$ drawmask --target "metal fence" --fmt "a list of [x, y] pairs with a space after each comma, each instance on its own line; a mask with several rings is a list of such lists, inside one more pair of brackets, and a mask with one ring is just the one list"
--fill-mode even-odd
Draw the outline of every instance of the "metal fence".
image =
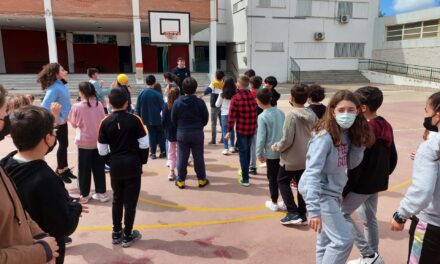
[[300, 83], [301, 79], [301, 69], [300, 67], [292, 57], [290, 57], [290, 67], [291, 79], [293, 83]]
[[434, 68], [422, 66], [413, 65], [397, 63], [376, 60], [360, 59], [359, 62], [359, 70], [368, 70], [381, 72], [400, 75], [412, 78], [421, 79], [436, 82], [440, 82], [440, 68]]

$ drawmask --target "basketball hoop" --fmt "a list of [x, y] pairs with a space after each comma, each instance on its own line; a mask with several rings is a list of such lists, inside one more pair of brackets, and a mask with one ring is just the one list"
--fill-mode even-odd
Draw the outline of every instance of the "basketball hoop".
[[167, 31], [163, 32], [163, 35], [170, 40], [178, 39], [176, 38], [182, 34], [178, 31]]

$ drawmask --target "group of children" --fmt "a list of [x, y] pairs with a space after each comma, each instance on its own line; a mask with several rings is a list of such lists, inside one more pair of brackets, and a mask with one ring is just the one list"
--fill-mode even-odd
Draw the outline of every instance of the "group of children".
[[[179, 81], [175, 74], [164, 74], [167, 85], [164, 93], [152, 74], [146, 78], [147, 88], [140, 93], [135, 105], [131, 105], [131, 89], [126, 75], [119, 75], [111, 88], [105, 89], [96, 69], [88, 69], [90, 80], [79, 84], [80, 101], [71, 106], [69, 92], [65, 84], [68, 80], [68, 73], [58, 63], [45, 65], [38, 78], [45, 93], [43, 108], [31, 105], [30, 96], [13, 96], [5, 103], [5, 91], [0, 88], [0, 107], [9, 113], [0, 117], [1, 138], [10, 133], [17, 150], [1, 160], [0, 165], [15, 183], [22, 206], [46, 233], [23, 241], [28, 244], [37, 243], [42, 245], [46, 254], [46, 262], [53, 261], [63, 264], [65, 245], [77, 226], [81, 214], [88, 212], [87, 202], [91, 199], [107, 202], [110, 198], [106, 193], [105, 164], [109, 166], [113, 197], [112, 216], [113, 222], [112, 243], [129, 247], [143, 236], [133, 226], [141, 185], [142, 166], [147, 163], [149, 157], [155, 159], [158, 145], [160, 150], [159, 158], [167, 157], [170, 171], [168, 177], [180, 189], [185, 188], [188, 162], [192, 153], [199, 187], [203, 188], [210, 183], [207, 178], [204, 157], [204, 129], [209, 119], [208, 110], [203, 100], [195, 95], [198, 85], [191, 76]], [[222, 130], [223, 156], [238, 152], [240, 162], [239, 183], [246, 187], [250, 186], [249, 174], [256, 174], [256, 160], [266, 164], [271, 199], [264, 205], [274, 211], [288, 211], [280, 222], [284, 225], [308, 225], [317, 232], [316, 263], [346, 263], [354, 243], [358, 247], [362, 257], [348, 263], [383, 263], [379, 250], [379, 231], [376, 217], [378, 193], [388, 188], [388, 179], [397, 165], [397, 154], [391, 125], [377, 113], [383, 101], [383, 94], [378, 88], [367, 86], [352, 92], [343, 90], [335, 93], [326, 106], [322, 104], [326, 91], [319, 85], [296, 84], [291, 88], [289, 102], [292, 108], [287, 115], [277, 107], [280, 94], [276, 91], [277, 79], [271, 76], [263, 79], [250, 70], [236, 81], [218, 70], [215, 79], [204, 94], [211, 94], [211, 122], [219, 118]], [[439, 263], [440, 211], [440, 193], [438, 157], [440, 139], [437, 133], [440, 126], [440, 93], [435, 93], [427, 100], [424, 127], [433, 133], [421, 146], [415, 156], [413, 182], [399, 208], [392, 217], [391, 230], [402, 231], [406, 220], [411, 218], [409, 263]], [[74, 177], [67, 165], [67, 121], [76, 129], [75, 142], [78, 148], [78, 181], [81, 195], [79, 199], [71, 198], [63, 184]], [[58, 141], [58, 169], [54, 172], [43, 159], [53, 149]], [[351, 216], [357, 210], [365, 230], [365, 235], [360, 231]], [[212, 126], [211, 144], [216, 144], [216, 125]], [[11, 198], [13, 191], [2, 177], [2, 181]], [[95, 194], [90, 193], [92, 173], [95, 185]], [[297, 205], [292, 189], [297, 189]]]

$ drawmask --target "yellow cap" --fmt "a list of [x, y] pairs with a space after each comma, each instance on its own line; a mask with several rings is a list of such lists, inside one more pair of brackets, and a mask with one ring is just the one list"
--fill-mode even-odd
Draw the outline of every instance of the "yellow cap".
[[117, 82], [122, 85], [127, 85], [129, 80], [128, 76], [125, 74], [119, 74], [117, 77]]

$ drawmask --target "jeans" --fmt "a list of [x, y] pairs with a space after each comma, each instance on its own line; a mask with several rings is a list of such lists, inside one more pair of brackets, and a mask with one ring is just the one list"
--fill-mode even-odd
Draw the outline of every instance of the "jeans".
[[165, 144], [165, 139], [163, 127], [161, 125], [157, 126], [153, 126], [147, 125], [148, 133], [150, 144], [150, 153], [152, 154], [156, 154], [157, 148], [158, 144], [159, 145], [161, 154], [162, 153], [166, 153]]
[[228, 124], [228, 115], [222, 115], [221, 117], [221, 121], [222, 133], [224, 149], [228, 149], [230, 145], [230, 147], [234, 147], [235, 137], [235, 132], [233, 128], [231, 131], [230, 138], [230, 142], [228, 145], [228, 140], [225, 140], [224, 137], [228, 132], [227, 130]]
[[256, 143], [257, 135], [255, 134], [252, 139], [250, 151], [251, 151], [250, 158], [250, 168], [252, 168], [256, 169]]
[[[342, 204], [342, 208], [341, 209], [345, 218], [349, 224], [355, 240], [355, 244], [363, 256], [370, 256], [377, 252], [378, 252], [379, 238], [379, 233], [376, 215], [378, 200], [378, 193], [367, 195], [350, 192], [345, 198]], [[358, 228], [351, 216], [356, 209], [360, 219], [364, 227], [364, 232], [362, 233]]]
[[249, 166], [250, 162], [251, 148], [252, 140], [254, 136], [252, 135], [237, 135], [237, 140], [239, 151], [239, 157], [242, 174], [242, 178], [244, 183], [248, 183], [249, 181]]
[[57, 160], [57, 169], [61, 170], [67, 168], [68, 166], [67, 154], [68, 146], [68, 126], [67, 124], [59, 125], [56, 136], [58, 141]]
[[280, 159], [268, 159], [266, 160], [267, 168], [267, 176], [269, 183], [269, 187], [271, 199], [272, 202], [276, 204], [278, 202], [279, 194], [278, 184], [277, 179], [279, 171], [280, 165], [279, 166]]
[[198, 179], [202, 180], [206, 179], [206, 173], [204, 157], [204, 133], [202, 129], [198, 130], [194, 130], [188, 131], [182, 130], [178, 130], [177, 135], [178, 154], [177, 165], [177, 169], [178, 173], [177, 178], [178, 181], [186, 181], [188, 160], [191, 152], [193, 156], [194, 162], [194, 168]]
[[350, 227], [343, 215], [340, 208], [341, 206], [339, 198], [323, 195], [320, 200], [322, 227], [321, 233], [318, 233], [316, 249], [316, 264], [333, 264], [346, 263], [352, 248], [354, 240], [350, 231]]
[[306, 216], [306, 205], [304, 200], [301, 194], [297, 191], [298, 201], [298, 206], [296, 205], [293, 194], [292, 189], [290, 185], [292, 180], [299, 182], [304, 171], [305, 170], [295, 171], [286, 171], [285, 166], [280, 166], [278, 177], [278, 184], [280, 192], [289, 213], [297, 213], [302, 216]]
[[222, 122], [220, 118], [221, 109], [216, 107], [211, 107], [211, 117], [210, 115], [211, 121], [211, 134], [212, 132], [211, 142], [216, 143], [217, 127], [217, 118], [219, 121], [221, 126]]
[[410, 236], [409, 243], [409, 254], [407, 263], [412, 264], [418, 263], [419, 264], [436, 264], [440, 263], [440, 256], [439, 252], [440, 244], [440, 226], [435, 226], [418, 219], [417, 217], [413, 217], [409, 232]]
[[78, 179], [80, 192], [81, 196], [86, 197], [90, 194], [91, 180], [91, 174], [93, 173], [95, 188], [95, 193], [105, 193], [106, 191], [105, 165], [103, 157], [99, 155], [98, 150], [96, 149], [88, 149], [78, 148]]
[[170, 170], [175, 170], [177, 162], [177, 141], [173, 141], [173, 142], [168, 141], [168, 163], [170, 167]]
[[111, 176], [111, 184], [113, 191], [112, 217], [113, 219], [113, 231], [118, 232], [122, 230], [122, 223], [123, 211], [125, 211], [124, 218], [124, 232], [127, 236], [131, 234], [136, 213], [136, 209], [140, 191], [141, 185], [141, 179], [140, 175], [137, 177], [126, 179], [119, 179]]

